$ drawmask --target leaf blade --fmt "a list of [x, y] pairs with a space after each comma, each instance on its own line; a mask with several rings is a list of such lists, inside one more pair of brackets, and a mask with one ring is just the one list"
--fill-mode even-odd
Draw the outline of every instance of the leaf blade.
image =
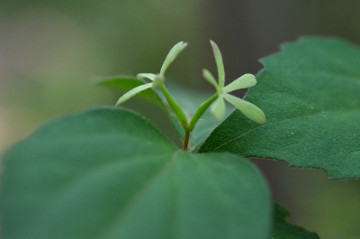
[[[259, 84], [248, 93], [246, 99], [265, 110], [268, 122], [261, 126], [249, 122], [242, 116], [236, 112], [218, 128], [204, 145], [201, 151], [228, 151], [240, 154], [245, 157], [256, 157], [278, 159], [286, 162], [293, 166], [319, 168], [326, 170], [331, 178], [337, 179], [344, 178], [360, 178], [360, 133], [360, 127], [358, 123], [360, 118], [360, 70], [358, 66], [360, 62], [360, 49], [345, 42], [337, 39], [305, 38], [296, 43], [285, 45], [280, 53], [262, 60], [265, 68], [258, 77]], [[214, 141], [220, 134], [223, 140], [219, 142]]]
[[272, 239], [319, 239], [319, 236], [315, 233], [309, 232], [302, 228], [291, 224], [286, 221], [286, 217], [290, 215], [289, 214], [284, 208], [277, 204], [274, 205], [275, 208], [274, 219], [274, 224], [272, 234]]
[[214, 89], [218, 89], [218, 86], [216, 81], [214, 77], [210, 71], [206, 69], [203, 69], [203, 77], [211, 84], [216, 88]]
[[117, 102], [116, 101], [116, 106], [118, 106], [126, 101], [130, 99], [139, 93], [148, 89], [152, 87], [153, 85], [153, 83], [149, 83], [141, 85], [140, 85], [134, 88], [127, 92], [119, 98]]
[[218, 78], [219, 84], [218, 86], [221, 90], [224, 86], [225, 80], [225, 74], [223, 61], [221, 52], [218, 46], [214, 41], [210, 40], [210, 43], [213, 50], [213, 52], [215, 59], [216, 64], [218, 73]]
[[1, 200], [4, 239], [14, 239], [27, 238], [31, 239], [60, 238], [78, 239], [87, 238], [147, 238], [151, 239], [174, 238], [238, 238], [238, 234], [245, 238], [264, 238], [269, 235], [271, 211], [271, 203], [268, 189], [260, 173], [247, 161], [237, 156], [228, 154], [194, 154], [177, 149], [172, 144], [144, 119], [129, 111], [111, 108], [103, 108], [88, 111], [55, 121], [42, 128], [26, 140], [14, 147], [5, 157], [4, 187], [2, 191]]
[[228, 93], [236, 90], [249, 88], [255, 86], [257, 82], [255, 76], [251, 74], [244, 74], [244, 75], [236, 79], [224, 88], [224, 93]]
[[179, 42], [173, 46], [167, 55], [163, 63], [160, 71], [160, 75], [164, 77], [166, 72], [168, 68], [181, 52], [186, 48], [188, 44], [182, 41], [180, 42]]
[[256, 122], [261, 124], [265, 123], [266, 119], [265, 115], [262, 110], [253, 104], [237, 97], [233, 96], [229, 94], [225, 94], [224, 97], [227, 101], [233, 105], [247, 117], [252, 120]]
[[220, 121], [221, 120], [224, 118], [226, 109], [225, 102], [223, 96], [220, 95], [216, 101], [215, 101], [211, 107], [211, 112], [216, 120]]

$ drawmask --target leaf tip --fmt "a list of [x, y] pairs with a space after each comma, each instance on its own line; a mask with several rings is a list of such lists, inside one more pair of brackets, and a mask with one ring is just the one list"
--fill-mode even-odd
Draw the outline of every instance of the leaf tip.
[[183, 50], [187, 47], [188, 43], [184, 42], [185, 41], [181, 41], [177, 43], [170, 49], [170, 50], [166, 57], [160, 70], [160, 75], [163, 76], [164, 76], [167, 69], [171, 64]]

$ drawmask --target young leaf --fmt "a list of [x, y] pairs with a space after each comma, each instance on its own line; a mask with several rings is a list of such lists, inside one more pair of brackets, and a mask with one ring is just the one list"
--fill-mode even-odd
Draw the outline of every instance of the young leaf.
[[164, 77], [166, 71], [171, 64], [177, 57], [187, 46], [188, 44], [182, 41], [180, 42], [179, 42], [175, 45], [172, 48], [169, 52], [164, 61], [160, 71], [160, 75]]
[[288, 217], [289, 213], [283, 208], [275, 203], [274, 208], [275, 206], [274, 218], [274, 222], [272, 234], [272, 239], [319, 239], [319, 236], [315, 233], [309, 232], [302, 228], [288, 223], [287, 221], [286, 223], [286, 217]]
[[[135, 77], [131, 76], [113, 76], [109, 77], [100, 77], [95, 79], [96, 84], [101, 85], [112, 87], [112, 88], [121, 90], [122, 92], [126, 92], [131, 90], [132, 89], [141, 85], [145, 84], [145, 82], [140, 80]], [[167, 109], [163, 101], [158, 93], [152, 89], [148, 89], [148, 90], [140, 92], [136, 97], [138, 97], [153, 103], [161, 108], [167, 113]]]
[[233, 152], [245, 157], [271, 158], [285, 161], [294, 166], [322, 168], [327, 171], [331, 178], [360, 178], [360, 59], [360, 49], [355, 46], [341, 40], [335, 39], [305, 38], [296, 43], [284, 45], [281, 52], [262, 60], [264, 69], [257, 78], [259, 82], [255, 88], [250, 90], [245, 98], [266, 111], [267, 123], [260, 125], [251, 122], [236, 111], [218, 128], [212, 134], [202, 148], [201, 152], [212, 151], [224, 151]]
[[225, 110], [226, 110], [225, 106], [225, 102], [222, 96], [219, 96], [219, 97], [213, 104], [211, 108], [211, 112], [216, 120], [222, 120], [224, 118], [225, 114]]
[[127, 92], [119, 98], [119, 99], [116, 104], [116, 106], [117, 106], [128, 100], [133, 97], [137, 94], [150, 88], [153, 86], [153, 83], [145, 83], [147, 84], [140, 85], [134, 88]]
[[216, 81], [214, 77], [210, 71], [206, 69], [203, 69], [203, 77], [211, 84], [216, 88], [214, 89], [218, 89], [218, 86]]
[[218, 74], [219, 86], [221, 88], [225, 87], [224, 86], [225, 80], [225, 74], [223, 61], [221, 52], [219, 48], [215, 42], [214, 41], [210, 41], [213, 51], [217, 67]]
[[220, 238], [233, 239], [265, 239], [270, 235], [271, 221], [271, 202], [268, 189], [264, 180], [258, 171], [250, 163], [238, 156], [225, 153], [194, 154], [178, 149], [145, 120], [134, 113], [116, 108], [98, 108], [51, 122], [14, 147], [5, 155], [4, 164], [3, 188], [1, 196], [2, 222], [3, 239], [92, 239], [103, 238], [166, 239], [170, 238], [185, 239], [216, 239]]
[[265, 115], [262, 110], [253, 104], [237, 97], [233, 96], [229, 94], [225, 94], [224, 97], [227, 101], [233, 105], [239, 110], [247, 117], [255, 122], [263, 124], [266, 120]]
[[236, 90], [249, 88], [255, 86], [257, 82], [255, 76], [251, 74], [245, 74], [235, 80], [225, 87], [224, 88], [224, 93], [228, 93]]

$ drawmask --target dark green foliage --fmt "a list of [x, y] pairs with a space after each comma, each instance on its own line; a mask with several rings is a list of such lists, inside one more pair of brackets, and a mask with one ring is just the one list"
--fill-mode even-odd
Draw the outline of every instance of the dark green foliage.
[[40, 129], [27, 139], [14, 147], [5, 157], [4, 186], [1, 199], [4, 239], [42, 239], [139, 238], [177, 238], [182, 239], [237, 238], [262, 239], [267, 237], [271, 226], [271, 205], [268, 188], [260, 173], [248, 162], [237, 156], [225, 153], [195, 154], [179, 150], [144, 119], [133, 113], [120, 109], [105, 108], [91, 110], [52, 122]]
[[327, 171], [331, 178], [360, 178], [360, 55], [360, 49], [348, 43], [335, 39], [304, 38], [297, 43], [284, 45], [280, 53], [269, 57], [262, 60], [265, 68], [258, 77], [259, 84], [247, 94], [246, 99], [255, 104], [265, 111], [267, 122], [263, 125], [259, 125], [250, 121], [240, 113], [236, 111], [220, 126], [213, 132], [200, 151], [223, 151], [236, 153], [244, 157], [250, 157], [271, 158], [285, 161], [294, 166], [322, 168]]
[[272, 235], [272, 239], [319, 239], [319, 237], [314, 233], [308, 232], [304, 229], [300, 227], [293, 225], [290, 224], [286, 222], [286, 217], [290, 216], [289, 215], [289, 214], [285, 209], [280, 206], [276, 204], [273, 206], [275, 207], [274, 214], [274, 223]]

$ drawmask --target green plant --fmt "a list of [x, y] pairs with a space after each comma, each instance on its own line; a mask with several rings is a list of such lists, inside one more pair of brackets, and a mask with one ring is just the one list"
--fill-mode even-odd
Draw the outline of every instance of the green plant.
[[[81, 238], [197, 238], [260, 238], [319, 238], [315, 234], [285, 222], [287, 212], [278, 205], [273, 206], [267, 184], [256, 168], [244, 159], [253, 157], [268, 158], [285, 161], [294, 166], [322, 168], [327, 171], [330, 177], [336, 179], [360, 177], [360, 56], [360, 49], [338, 39], [305, 38], [296, 43], [284, 45], [281, 53], [263, 59], [264, 69], [258, 76], [259, 84], [247, 94], [247, 101], [228, 94], [234, 90], [252, 87], [257, 83], [254, 75], [246, 74], [224, 87], [225, 75], [220, 51], [215, 43], [211, 42], [218, 70], [218, 82], [207, 69], [202, 74], [217, 90], [215, 94], [202, 102], [198, 108], [186, 110], [178, 103], [165, 86], [165, 73], [168, 67], [185, 47], [186, 43], [180, 42], [172, 48], [165, 60], [159, 74], [141, 73], [137, 77], [113, 77], [100, 80], [100, 84], [114, 86], [128, 91], [118, 101], [117, 106], [137, 94], [159, 106], [169, 116], [183, 141], [183, 149], [179, 149], [145, 119], [133, 112], [120, 108], [107, 107], [93, 109], [60, 119], [43, 126], [27, 139], [13, 147], [4, 157], [4, 183], [1, 200], [4, 239]], [[237, 108], [222, 123], [218, 122], [230, 113], [225, 109], [225, 100]], [[212, 119], [207, 109], [211, 106], [212, 115], [218, 120]], [[194, 97], [190, 104], [198, 104]], [[150, 83], [143, 82], [145, 77]]]

